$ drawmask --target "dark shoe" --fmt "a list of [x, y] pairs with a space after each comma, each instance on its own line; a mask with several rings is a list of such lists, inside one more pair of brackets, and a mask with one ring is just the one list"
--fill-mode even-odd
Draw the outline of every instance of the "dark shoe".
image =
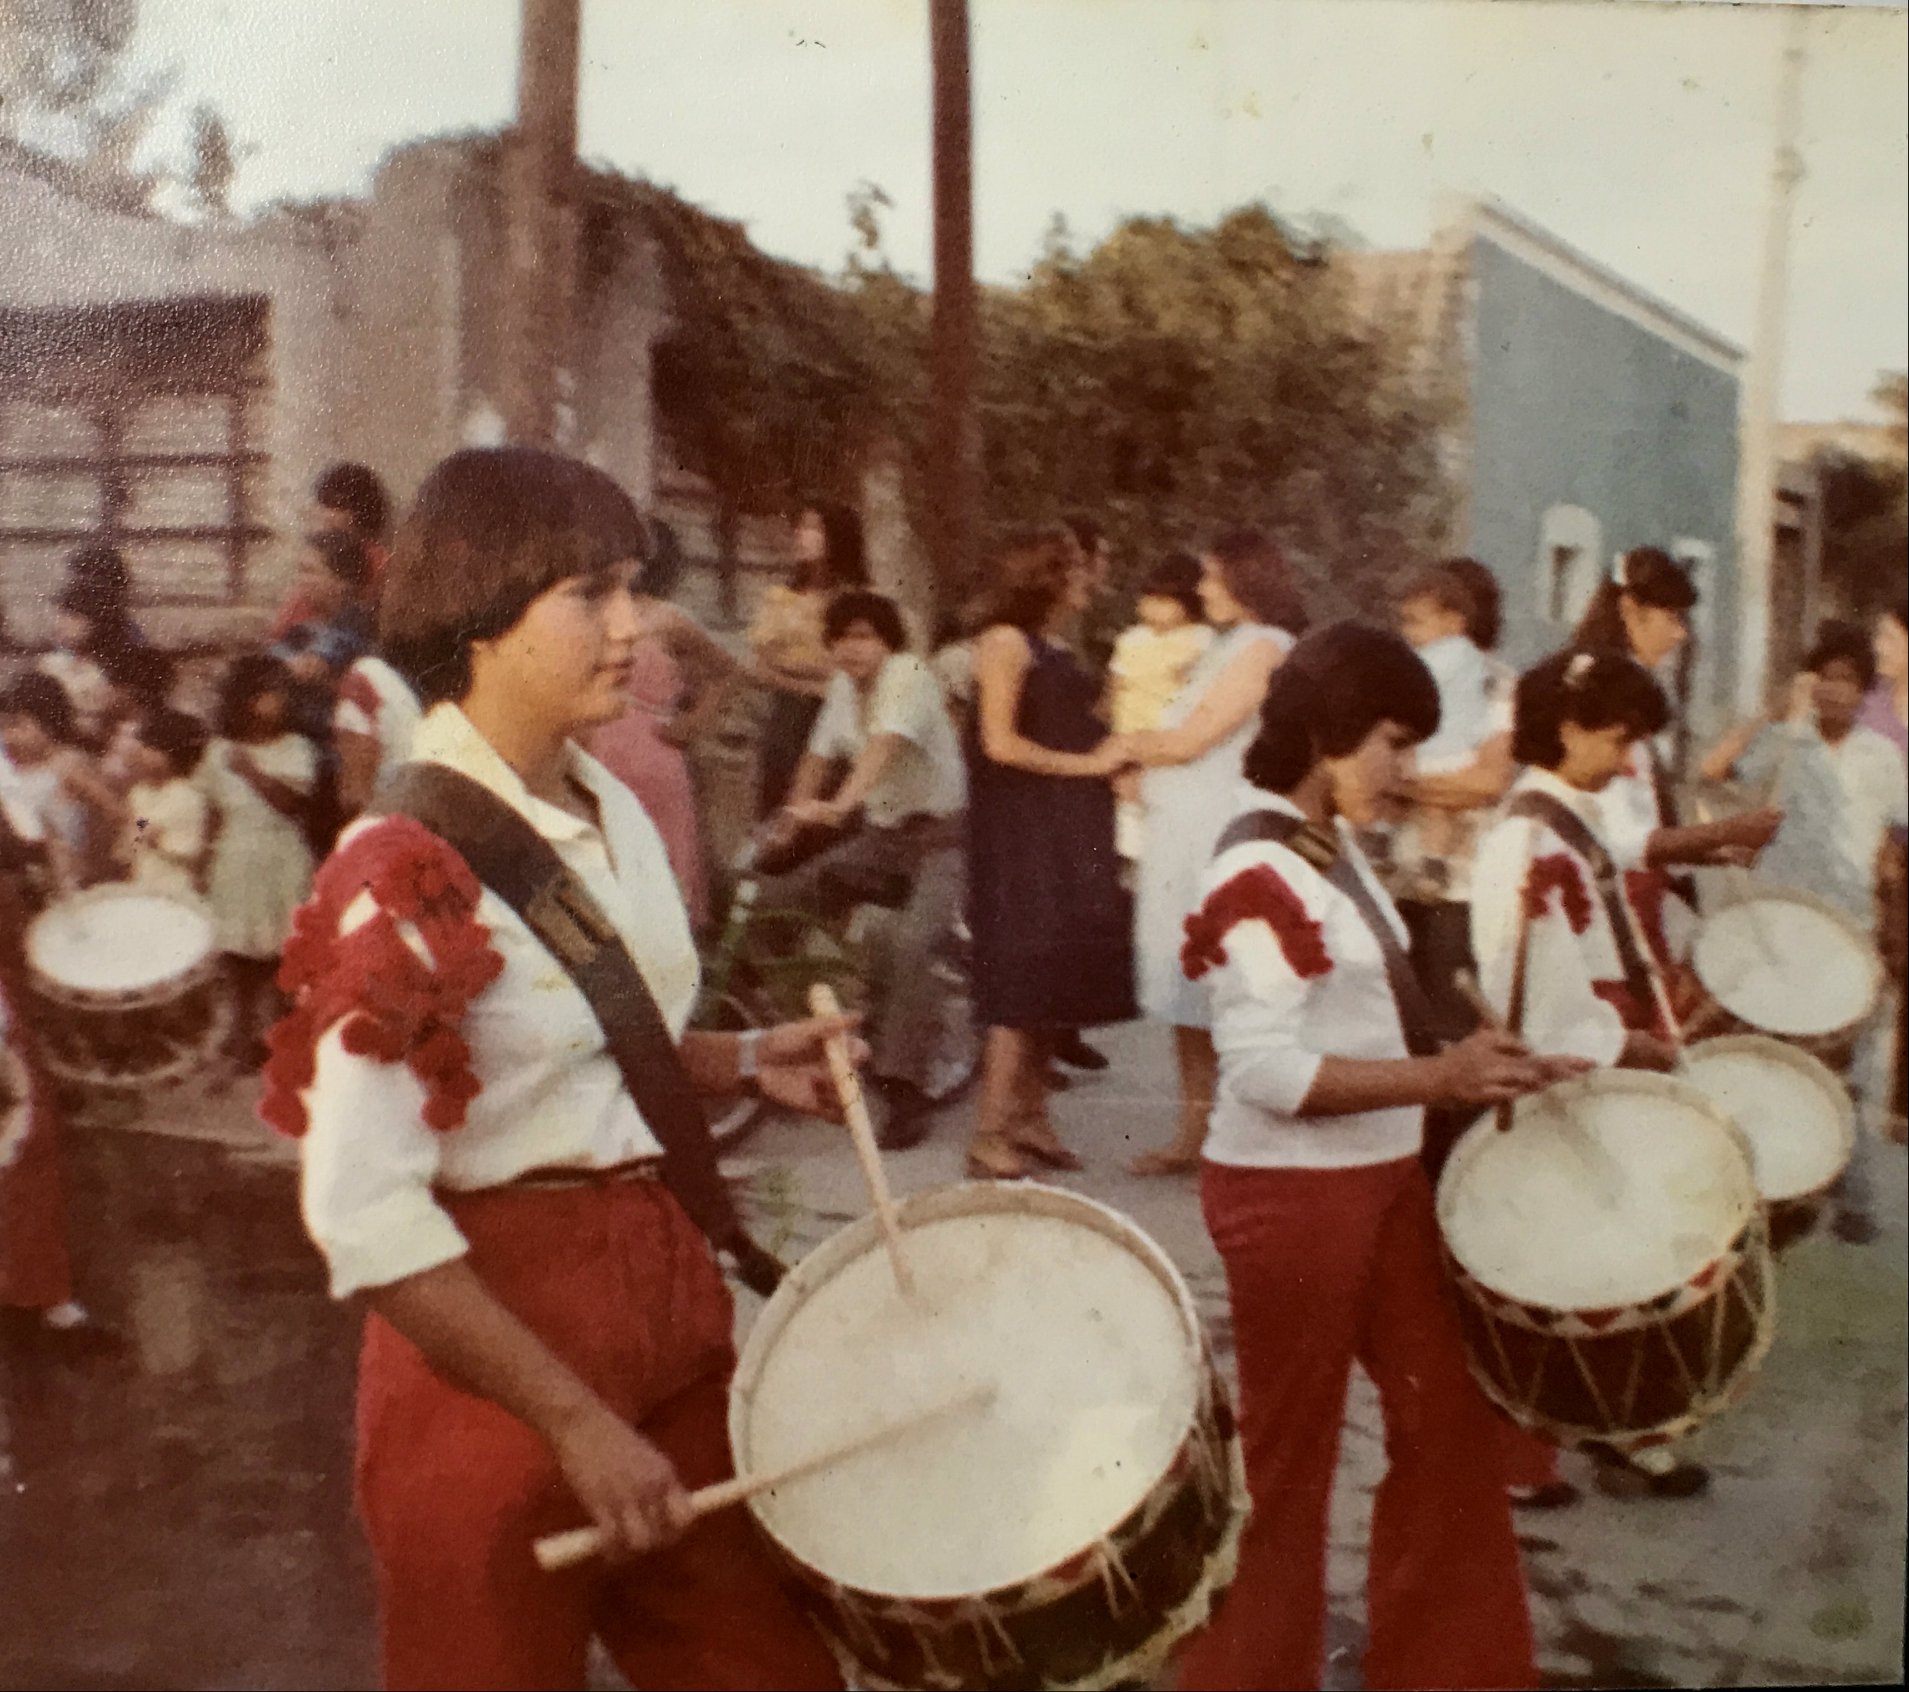
[[1831, 1230], [1840, 1241], [1854, 1245], [1868, 1245], [1877, 1238], [1878, 1230], [1872, 1219], [1865, 1213], [1854, 1211], [1840, 1211], [1832, 1221]]
[[1697, 1496], [1708, 1488], [1711, 1473], [1701, 1464], [1679, 1462], [1664, 1470], [1651, 1470], [1639, 1467], [1633, 1460], [1599, 1458], [1595, 1465], [1594, 1474], [1598, 1490], [1608, 1496], [1629, 1499], [1651, 1498], [1685, 1499]]
[[1084, 1040], [1078, 1031], [1070, 1030], [1054, 1036], [1051, 1043], [1051, 1054], [1054, 1059], [1075, 1069], [1087, 1072], [1101, 1072], [1109, 1068], [1109, 1058]]
[[1509, 1502], [1516, 1509], [1539, 1511], [1551, 1511], [1570, 1507], [1578, 1503], [1582, 1496], [1580, 1489], [1567, 1481], [1558, 1480], [1531, 1487], [1515, 1487], [1508, 1489]]
[[888, 1151], [902, 1151], [918, 1145], [927, 1137], [931, 1126], [932, 1103], [922, 1091], [908, 1082], [878, 1078], [874, 1084], [886, 1107], [876, 1138], [879, 1148]]

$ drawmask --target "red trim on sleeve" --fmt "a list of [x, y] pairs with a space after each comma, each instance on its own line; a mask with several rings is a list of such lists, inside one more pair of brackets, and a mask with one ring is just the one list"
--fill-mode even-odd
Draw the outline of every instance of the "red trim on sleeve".
[[364, 674], [354, 668], [347, 673], [338, 686], [337, 697], [339, 703], [354, 705], [364, 713], [369, 723], [375, 728], [379, 722], [382, 700], [376, 688]]
[[1526, 879], [1524, 895], [1526, 915], [1534, 920], [1546, 914], [1555, 893], [1574, 934], [1582, 935], [1588, 930], [1592, 916], [1591, 898], [1577, 863], [1565, 853], [1553, 853], [1534, 859]]
[[1320, 924], [1311, 917], [1301, 899], [1279, 873], [1268, 865], [1256, 865], [1230, 878], [1207, 898], [1200, 910], [1187, 919], [1181, 961], [1187, 979], [1198, 980], [1225, 960], [1224, 939], [1233, 927], [1245, 921], [1263, 921], [1272, 929], [1290, 966], [1303, 980], [1325, 975], [1332, 967]]
[[[468, 1005], [500, 975], [503, 965], [476, 913], [483, 889], [460, 856], [445, 842], [409, 818], [393, 817], [364, 830], [331, 857], [319, 871], [311, 898], [299, 909], [279, 970], [279, 985], [294, 997], [294, 1007], [272, 1032], [260, 1116], [277, 1130], [297, 1138], [309, 1127], [302, 1094], [314, 1078], [317, 1043], [334, 1024], [342, 1021], [345, 1049], [387, 1063], [404, 1062], [426, 1087], [423, 1120], [436, 1131], [462, 1127], [469, 1102], [480, 1091], [461, 1026]], [[369, 920], [344, 935], [338, 931], [348, 906], [368, 892], [379, 907]], [[408, 946], [398, 924], [410, 921], [432, 956], [428, 965]]]

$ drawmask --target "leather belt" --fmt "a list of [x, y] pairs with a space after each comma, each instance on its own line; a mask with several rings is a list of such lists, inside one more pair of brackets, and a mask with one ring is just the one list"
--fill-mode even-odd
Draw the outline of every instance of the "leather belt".
[[656, 1156], [602, 1168], [539, 1167], [528, 1170], [506, 1183], [509, 1188], [540, 1190], [560, 1190], [602, 1186], [624, 1182], [661, 1179], [662, 1159]]

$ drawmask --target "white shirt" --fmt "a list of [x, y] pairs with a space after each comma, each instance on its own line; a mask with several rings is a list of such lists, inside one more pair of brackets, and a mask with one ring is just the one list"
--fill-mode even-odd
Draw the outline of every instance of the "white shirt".
[[[1543, 889], [1544, 909], [1529, 924], [1523, 1033], [1530, 1048], [1546, 1055], [1576, 1055], [1605, 1066], [1617, 1062], [1628, 1034], [1619, 1011], [1595, 993], [1595, 983], [1623, 984], [1623, 971], [1617, 944], [1590, 865], [1548, 826], [1533, 819], [1502, 816], [1482, 838], [1475, 858], [1471, 906], [1471, 935], [1482, 991], [1502, 1017], [1509, 1013], [1521, 912], [1527, 888]], [[1558, 799], [1600, 837], [1600, 796], [1576, 790], [1547, 770], [1526, 768], [1515, 783], [1511, 795], [1534, 790]], [[1575, 892], [1564, 886], [1565, 877], [1574, 878]]]
[[1466, 635], [1447, 636], [1418, 649], [1418, 655], [1434, 678], [1439, 695], [1440, 719], [1437, 731], [1417, 748], [1417, 765], [1422, 774], [1450, 774], [1467, 767], [1492, 733], [1491, 676], [1486, 656]]
[[[1226, 910], [1271, 909], [1285, 894], [1304, 909], [1281, 917], [1245, 915], [1214, 936], [1225, 957], [1208, 973], [1213, 1005], [1213, 1036], [1221, 1070], [1204, 1157], [1218, 1164], [1251, 1167], [1352, 1167], [1413, 1157], [1421, 1144], [1423, 1112], [1417, 1105], [1332, 1117], [1298, 1116], [1326, 1057], [1396, 1061], [1410, 1055], [1378, 943], [1356, 905], [1294, 851], [1269, 842], [1250, 842], [1221, 852], [1204, 878], [1202, 906], [1188, 924], [1190, 932], [1220, 927]], [[1341, 830], [1341, 846], [1393, 926], [1401, 945], [1409, 944], [1408, 934], [1349, 832]], [[1330, 966], [1324, 973], [1303, 974], [1274, 928], [1276, 920], [1321, 946]], [[1243, 809], [1301, 814], [1286, 800], [1250, 788]]]
[[205, 792], [188, 778], [176, 777], [162, 783], [137, 783], [127, 795], [128, 817], [122, 855], [130, 868], [132, 884], [151, 891], [193, 896], [199, 892], [192, 869], [205, 851], [212, 809]]
[[[504, 901], [485, 888], [476, 914], [503, 964], [502, 973], [469, 1004], [461, 1026], [480, 1088], [461, 1126], [445, 1133], [425, 1125], [423, 1085], [408, 1067], [347, 1053], [336, 1024], [318, 1042], [315, 1080], [302, 1094], [309, 1125], [303, 1140], [303, 1208], [308, 1229], [328, 1260], [334, 1297], [393, 1282], [462, 1256], [466, 1243], [432, 1189], [473, 1190], [503, 1184], [536, 1167], [610, 1167], [661, 1152], [605, 1047], [601, 1027], [571, 978]], [[455, 706], [439, 705], [424, 720], [414, 741], [413, 758], [447, 765], [486, 786], [532, 822], [614, 922], [641, 969], [672, 1033], [681, 1037], [699, 987], [699, 961], [661, 840], [639, 802], [595, 761], [572, 747], [571, 778], [596, 800], [601, 829], [537, 799]], [[340, 930], [347, 933], [379, 912], [368, 892], [348, 906]], [[346, 842], [388, 823], [368, 819], [347, 832]], [[422, 950], [414, 930], [406, 943]]]
[[855, 760], [872, 739], [885, 735], [899, 736], [903, 744], [865, 802], [866, 816], [874, 827], [892, 827], [914, 816], [949, 817], [966, 807], [966, 763], [939, 683], [927, 664], [913, 654], [897, 653], [886, 659], [866, 697], [841, 670], [834, 673], [808, 744], [809, 753], [828, 760]]
[[381, 782], [410, 757], [413, 739], [424, 716], [423, 706], [408, 681], [383, 659], [369, 656], [355, 662], [341, 681], [333, 721], [334, 731], [374, 738], [380, 747], [376, 780]]

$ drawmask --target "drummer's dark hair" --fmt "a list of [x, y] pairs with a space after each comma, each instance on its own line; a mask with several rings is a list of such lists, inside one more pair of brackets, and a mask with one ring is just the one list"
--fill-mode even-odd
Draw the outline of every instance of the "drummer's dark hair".
[[1630, 646], [1623, 622], [1621, 603], [1626, 596], [1641, 605], [1688, 614], [1697, 603], [1698, 593], [1687, 569], [1661, 548], [1643, 545], [1622, 554], [1612, 573], [1601, 581], [1586, 606], [1573, 635], [1572, 645], [1582, 650], [1605, 650], [1629, 654]]
[[198, 768], [209, 741], [209, 730], [200, 719], [186, 712], [164, 707], [148, 711], [137, 723], [136, 736], [139, 742], [167, 759], [176, 777], [190, 779]]
[[620, 563], [639, 561], [646, 551], [641, 519], [626, 493], [602, 471], [557, 453], [520, 446], [460, 450], [444, 459], [427, 475], [399, 529], [382, 588], [380, 642], [392, 665], [414, 681], [426, 704], [461, 699], [469, 692], [471, 648], [507, 633], [542, 594], [562, 581], [599, 574]]
[[1553, 770], [1565, 759], [1561, 730], [1566, 721], [1594, 731], [1622, 725], [1634, 740], [1660, 733], [1670, 720], [1669, 703], [1657, 682], [1637, 660], [1613, 651], [1566, 651], [1551, 656], [1521, 676], [1516, 686], [1512, 751], [1517, 763]]
[[1827, 664], [1840, 661], [1849, 665], [1856, 671], [1859, 685], [1865, 693], [1874, 685], [1876, 670], [1873, 644], [1860, 627], [1846, 621], [1832, 620], [1820, 625], [1804, 664], [1807, 671], [1818, 675]]
[[71, 701], [63, 686], [54, 677], [33, 671], [19, 677], [0, 694], [0, 717], [19, 716], [33, 721], [54, 741], [67, 745], [75, 744], [79, 738]]
[[1244, 756], [1244, 774], [1256, 786], [1275, 793], [1290, 793], [1322, 759], [1349, 755], [1383, 722], [1397, 723], [1419, 741], [1436, 732], [1441, 712], [1436, 684], [1425, 664], [1399, 634], [1364, 624], [1341, 621], [1303, 637], [1273, 673], [1261, 708], [1259, 732]]

